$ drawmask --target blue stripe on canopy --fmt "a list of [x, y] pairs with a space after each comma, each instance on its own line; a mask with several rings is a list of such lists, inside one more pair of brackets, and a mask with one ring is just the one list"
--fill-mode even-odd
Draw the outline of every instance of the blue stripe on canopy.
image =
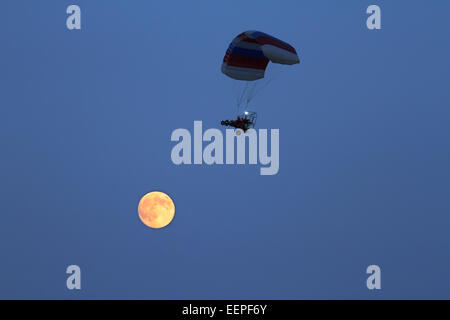
[[232, 50], [232, 54], [249, 57], [255, 58], [259, 58], [266, 59], [266, 58], [263, 53], [262, 50], [254, 50], [242, 48], [235, 46]]

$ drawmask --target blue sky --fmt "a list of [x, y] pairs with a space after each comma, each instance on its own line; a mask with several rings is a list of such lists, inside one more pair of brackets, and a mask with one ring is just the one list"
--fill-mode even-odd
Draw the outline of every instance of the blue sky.
[[[79, 299], [307, 299], [449, 298], [450, 238], [448, 233], [450, 205], [449, 95], [450, 55], [449, 1], [278, 1], [217, 2], [213, 1], [39, 1], [5, 0], [0, 13], [0, 112], [0, 215], [0, 298]], [[234, 117], [236, 111], [233, 81], [220, 72], [221, 60], [230, 41], [240, 32], [251, 29], [261, 30], [287, 41], [298, 50], [302, 63], [281, 74], [252, 101], [251, 108], [258, 112], [258, 128], [280, 128], [280, 172], [273, 176], [259, 176], [259, 166], [175, 166], [170, 160], [172, 130], [179, 128], [193, 129], [193, 120], [202, 120], [204, 128], [219, 128], [220, 120]], [[141, 196], [156, 189], [171, 195], [176, 205], [175, 220], [166, 228], [152, 231], [139, 221], [136, 207]], [[74, 2], [82, 9], [82, 31], [66, 30], [66, 7]], [[365, 27], [366, 9], [372, 3], [382, 8], [382, 30], [372, 32]], [[67, 291], [65, 268], [74, 263], [82, 269], [82, 291]], [[367, 265], [378, 264], [382, 272], [382, 290], [374, 292], [365, 287]]]

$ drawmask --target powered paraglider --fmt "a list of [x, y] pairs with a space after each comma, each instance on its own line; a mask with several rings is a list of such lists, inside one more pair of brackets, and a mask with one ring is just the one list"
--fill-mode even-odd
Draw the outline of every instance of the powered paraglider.
[[[256, 87], [253, 83], [265, 77], [266, 69], [269, 62], [286, 65], [298, 64], [300, 60], [294, 47], [283, 41], [265, 33], [258, 31], [246, 31], [236, 36], [229, 46], [224, 57], [221, 69], [222, 73], [235, 80], [241, 81], [245, 84], [237, 99], [238, 115], [241, 107], [245, 104], [245, 108], [257, 92]], [[245, 111], [243, 115], [239, 115], [237, 120], [226, 120], [221, 122], [222, 125], [243, 129], [245, 131], [250, 127], [254, 126], [256, 119], [256, 113], [254, 112]], [[262, 86], [267, 86], [267, 82]]]

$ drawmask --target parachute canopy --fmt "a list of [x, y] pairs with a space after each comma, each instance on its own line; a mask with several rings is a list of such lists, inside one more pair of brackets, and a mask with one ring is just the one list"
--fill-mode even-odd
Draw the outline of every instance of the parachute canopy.
[[231, 42], [223, 60], [222, 68], [222, 72], [226, 75], [234, 79], [251, 81], [264, 78], [266, 68], [269, 62], [290, 65], [299, 63], [300, 61], [296, 51], [291, 45], [265, 33], [257, 31], [247, 31], [240, 34]]

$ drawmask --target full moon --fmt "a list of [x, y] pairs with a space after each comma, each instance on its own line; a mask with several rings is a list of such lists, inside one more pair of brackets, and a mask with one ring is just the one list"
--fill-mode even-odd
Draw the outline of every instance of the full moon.
[[142, 197], [139, 203], [138, 208], [138, 213], [141, 220], [144, 224], [152, 228], [161, 228], [167, 226], [172, 220], [174, 216], [175, 211], [175, 207], [173, 202], [171, 198], [166, 194], [158, 191], [154, 191], [147, 194]]

